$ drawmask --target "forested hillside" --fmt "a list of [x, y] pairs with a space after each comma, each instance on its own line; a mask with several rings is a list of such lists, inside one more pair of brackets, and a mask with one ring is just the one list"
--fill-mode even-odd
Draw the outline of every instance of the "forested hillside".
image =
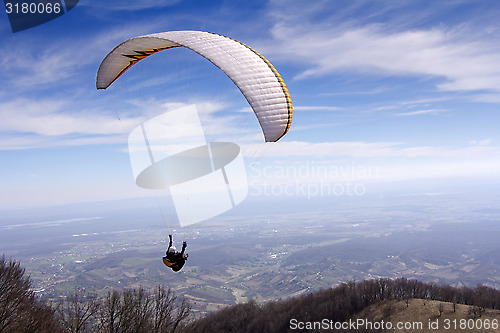
[[[379, 325], [382, 321], [386, 323], [392, 318], [426, 319], [427, 326], [433, 320], [444, 319], [443, 313], [456, 320], [472, 320], [473, 325], [488, 325], [488, 331], [497, 332], [500, 315], [500, 291], [486, 286], [478, 286], [474, 289], [463, 287], [457, 288], [405, 279], [378, 279], [347, 283], [333, 288], [322, 290], [299, 297], [260, 304], [254, 301], [238, 304], [210, 314], [202, 318], [193, 318], [189, 301], [174, 295], [172, 291], [160, 285], [154, 292], [148, 292], [142, 288], [113, 291], [102, 297], [78, 289], [58, 302], [50, 303], [36, 296], [31, 289], [31, 283], [20, 263], [1, 257], [0, 262], [0, 332], [255, 332], [322, 331], [326, 328], [338, 331], [381, 331], [379, 326], [354, 326], [347, 323], [362, 319]], [[421, 313], [425, 312], [424, 317], [407, 317], [411, 313]], [[459, 326], [447, 331], [461, 331]]]
[[[272, 302], [260, 305], [255, 302], [235, 305], [209, 315], [192, 323], [190, 327], [193, 332], [291, 332], [302, 329], [308, 332], [322, 331], [326, 328], [334, 328], [336, 332], [347, 331], [364, 331], [380, 332], [380, 328], [348, 325], [341, 325], [355, 319], [362, 311], [375, 304], [380, 304], [393, 300], [400, 300], [408, 303], [414, 299], [449, 302], [454, 306], [458, 304], [470, 306], [471, 311], [463, 319], [478, 319], [485, 313], [486, 309], [495, 309], [496, 325], [490, 321], [490, 326], [497, 326], [500, 319], [500, 291], [484, 286], [478, 286], [473, 289], [464, 287], [460, 288], [439, 285], [401, 278], [396, 280], [386, 279], [377, 279], [343, 284], [334, 288], [322, 290], [300, 297]], [[390, 318], [396, 308], [387, 307], [383, 317], [378, 320]], [[436, 310], [436, 316], [441, 313]], [[457, 332], [462, 331], [457, 327]]]

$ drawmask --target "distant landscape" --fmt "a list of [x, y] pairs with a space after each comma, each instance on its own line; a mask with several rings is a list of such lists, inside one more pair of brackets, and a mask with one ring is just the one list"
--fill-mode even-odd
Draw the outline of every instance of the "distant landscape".
[[96, 204], [92, 203], [42, 209], [35, 212], [4, 212], [0, 225], [0, 253], [21, 262], [30, 276], [36, 292], [45, 298], [56, 299], [78, 288], [104, 295], [110, 290], [141, 287], [153, 289], [160, 284], [189, 299], [195, 313], [202, 315], [227, 306], [251, 300], [261, 302], [298, 296], [345, 282], [384, 277], [392, 278], [401, 277], [457, 286], [475, 287], [478, 283], [500, 289], [500, 242], [500, 209], [496, 187], [492, 186], [485, 192], [447, 189], [440, 192], [422, 190], [411, 192], [386, 191], [355, 198], [345, 197], [306, 199], [298, 197], [288, 198], [250, 198], [230, 213], [200, 224], [193, 229], [174, 231], [174, 242], [179, 246], [187, 235], [189, 259], [182, 271], [175, 273], [167, 269], [160, 261], [167, 246], [168, 235], [153, 200], [144, 199]]

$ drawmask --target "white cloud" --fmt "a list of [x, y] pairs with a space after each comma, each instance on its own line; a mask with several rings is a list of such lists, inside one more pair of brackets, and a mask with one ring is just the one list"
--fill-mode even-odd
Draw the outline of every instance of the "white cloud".
[[[119, 43], [129, 38], [134, 37], [155, 28], [158, 24], [149, 22], [140, 24], [138, 23], [122, 26], [118, 29], [113, 29], [97, 35], [83, 36], [73, 36], [69, 39], [57, 39], [49, 43], [43, 43], [29, 38], [18, 40], [14, 43], [7, 46], [0, 68], [4, 75], [1, 79], [6, 89], [15, 88], [16, 92], [21, 88], [31, 89], [35, 87], [45, 89], [48, 84], [56, 84], [61, 89], [60, 81], [69, 78], [80, 83], [80, 75], [76, 74], [87, 66], [96, 64], [92, 71], [97, 72], [99, 63], [109, 51]], [[87, 86], [85, 82], [81, 86]], [[70, 84], [66, 80], [66, 85]]]
[[76, 137], [54, 136], [50, 137], [30, 134], [13, 134], [7, 137], [0, 137], [0, 151], [17, 150], [31, 149], [52, 147], [71, 146], [83, 146], [109, 144], [126, 144], [126, 135], [122, 134], [118, 134], [102, 136], [82, 136]]
[[[489, 144], [492, 142], [487, 140], [482, 140], [479, 145], [477, 141], [469, 146], [458, 148], [426, 146], [417, 146], [409, 147], [397, 142], [325, 142], [315, 143], [300, 141], [284, 141], [276, 143], [271, 150], [267, 152], [266, 157], [284, 158], [303, 157], [316, 157], [320, 158], [325, 157], [376, 158], [390, 158], [394, 157], [405, 158], [457, 158], [462, 159], [477, 158], [500, 157], [500, 147]], [[245, 151], [250, 151], [256, 148], [252, 145], [244, 146]]]
[[132, 127], [139, 120], [135, 119], [126, 119], [118, 120], [116, 116], [100, 110], [89, 110], [79, 108], [78, 101], [53, 99], [32, 100], [26, 99], [16, 99], [0, 104], [0, 131], [1, 135], [0, 150], [9, 150], [56, 146], [69, 146], [97, 144], [108, 144], [124, 142], [126, 137], [123, 129]]
[[0, 104], [0, 116], [3, 120], [0, 124], [0, 130], [7, 132], [30, 133], [46, 136], [57, 136], [77, 133], [93, 135], [98, 134], [114, 134], [121, 133], [122, 130], [119, 125], [116, 117], [109, 116], [98, 112], [92, 112], [85, 110], [74, 110], [77, 108], [68, 101], [56, 100], [45, 100], [33, 101], [25, 99], [18, 99], [12, 101]]
[[243, 153], [251, 163], [250, 168], [252, 181], [256, 180], [267, 184], [280, 183], [322, 183], [354, 180], [379, 181], [427, 178], [500, 176], [500, 171], [497, 166], [500, 165], [500, 147], [491, 145], [492, 139], [474, 140], [467, 146], [455, 148], [451, 147], [407, 146], [401, 143], [391, 142], [331, 142], [313, 143], [296, 141], [276, 143], [269, 148], [261, 148], [253, 146], [243, 146]]
[[476, 94], [470, 98], [473, 100], [473, 101], [485, 103], [491, 103], [500, 104], [500, 94], [498, 93], [493, 93], [489, 94]]
[[278, 20], [272, 30], [273, 39], [266, 49], [266, 54], [274, 54], [288, 60], [306, 64], [308, 68], [297, 75], [296, 79], [325, 76], [337, 72], [349, 72], [389, 75], [434, 77], [442, 80], [437, 86], [440, 90], [460, 91], [480, 90], [484, 89], [496, 91], [500, 90], [500, 65], [498, 61], [500, 49], [496, 39], [487, 39], [489, 35], [484, 36], [483, 30], [475, 30], [461, 26], [447, 27], [440, 25], [428, 28], [402, 30], [400, 26], [388, 22], [384, 24], [367, 24], [355, 22], [339, 22], [339, 24], [318, 24], [305, 13], [294, 25], [283, 15], [276, 15]]
[[[0, 150], [9, 150], [56, 146], [69, 146], [126, 143], [128, 134], [142, 122], [160, 114], [192, 104], [196, 104], [208, 141], [220, 140], [234, 142], [258, 142], [263, 140], [263, 135], [254, 114], [249, 112], [242, 113], [238, 112], [229, 113], [230, 103], [197, 100], [191, 103], [179, 102], [166, 102], [156, 99], [123, 101], [127, 104], [135, 107], [133, 115], [128, 115], [126, 111], [116, 113], [103, 111], [99, 106], [91, 110], [92, 104], [82, 107], [83, 100], [41, 99], [43, 100], [16, 99], [6, 102], [0, 103], [0, 131], [1, 135]], [[181, 131], [187, 131], [185, 123]], [[115, 105], [112, 109], [119, 108]]]
[[395, 116], [415, 116], [427, 114], [434, 115], [440, 114], [445, 112], [449, 112], [449, 110], [441, 109], [427, 109], [425, 110], [418, 110], [400, 113], [396, 113]]
[[293, 109], [299, 111], [337, 111], [342, 109], [342, 108], [334, 106], [310, 106], [300, 105], [298, 106], [293, 106]]
[[485, 146], [487, 146], [491, 144], [493, 140], [491, 139], [483, 139], [481, 140], [474, 140], [470, 141], [470, 145]]
[[318, 95], [322, 96], [333, 96], [354, 95], [374, 95], [384, 93], [389, 91], [392, 89], [389, 87], [382, 86], [380, 87], [376, 87], [370, 90], [354, 91], [345, 91], [326, 93], [322, 93]]

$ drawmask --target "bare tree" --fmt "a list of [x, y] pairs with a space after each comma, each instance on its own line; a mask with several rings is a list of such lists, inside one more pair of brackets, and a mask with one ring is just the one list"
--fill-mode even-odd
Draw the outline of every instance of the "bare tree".
[[176, 307], [177, 298], [170, 289], [166, 290], [163, 286], [158, 286], [153, 295], [142, 288], [126, 290], [120, 293], [116, 291], [108, 293], [107, 297], [103, 300], [97, 320], [99, 332], [113, 333], [132, 332], [174, 332], [188, 319], [191, 312], [191, 307], [188, 301], [183, 299], [181, 303]]
[[3, 332], [15, 323], [16, 317], [22, 309], [23, 302], [30, 298], [34, 294], [30, 290], [30, 283], [29, 279], [24, 277], [25, 270], [20, 267], [19, 263], [12, 261], [6, 262], [3, 256], [0, 262], [0, 331]]
[[151, 321], [152, 316], [151, 305], [151, 298], [142, 287], [138, 289], [132, 289], [123, 291], [122, 296], [122, 303], [120, 315], [120, 325], [123, 329], [123, 332], [146, 332], [152, 329]]
[[89, 331], [94, 326], [95, 316], [98, 310], [100, 303], [96, 297], [85, 293], [82, 291], [75, 288], [74, 292], [66, 298], [66, 300], [60, 302], [57, 308], [57, 312], [59, 319], [63, 326], [70, 332], [77, 333]]
[[181, 323], [185, 321], [189, 316], [191, 312], [191, 306], [189, 302], [185, 299], [183, 299], [181, 304], [179, 308], [177, 310], [175, 319], [173, 323], [173, 327], [171, 331], [171, 332], [175, 332]]
[[153, 312], [154, 324], [154, 328], [153, 332], [167, 332], [172, 325], [173, 317], [173, 313], [174, 303], [176, 299], [171, 289], [165, 290], [164, 286], [158, 286], [153, 296], [154, 308]]
[[176, 332], [181, 330], [187, 322], [191, 313], [191, 307], [187, 299], [178, 300], [172, 291], [160, 285], [152, 294], [143, 288], [109, 292], [105, 298], [98, 298], [94, 295], [77, 289], [64, 300], [54, 306], [36, 297], [31, 288], [30, 278], [24, 276], [24, 271], [16, 261], [6, 261], [3, 256], [0, 260], [0, 332], [59, 332], [63, 331], [76, 333], [89, 332], [121, 333], [134, 332]]
[[31, 285], [29, 278], [24, 276], [25, 270], [20, 267], [19, 263], [11, 260], [6, 262], [4, 255], [0, 260], [0, 332], [57, 332], [62, 331], [54, 317], [54, 310], [47, 304], [38, 300], [30, 289]]
[[118, 291], [114, 290], [113, 292], [109, 292], [102, 302], [102, 303], [99, 309], [97, 323], [98, 327], [98, 331], [102, 332], [111, 333], [115, 333], [120, 332], [119, 321], [121, 309], [121, 296]]

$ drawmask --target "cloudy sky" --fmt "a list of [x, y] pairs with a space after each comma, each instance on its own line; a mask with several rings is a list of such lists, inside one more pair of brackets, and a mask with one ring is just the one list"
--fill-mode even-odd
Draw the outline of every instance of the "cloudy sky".
[[[206, 121], [215, 125], [209, 130], [215, 133], [238, 132], [251, 162], [249, 177], [267, 177], [270, 182], [290, 182], [299, 177], [301, 182], [332, 182], [351, 179], [382, 182], [457, 177], [498, 179], [500, 166], [500, 60], [500, 25], [498, 18], [500, 3], [495, 1], [274, 1], [227, 1], [139, 0], [134, 2], [81, 0], [76, 7], [59, 18], [28, 30], [12, 33], [6, 13], [0, 14], [0, 38], [3, 49], [0, 65], [0, 158], [2, 172], [0, 176], [0, 209], [54, 205], [72, 202], [110, 200], [144, 195], [134, 184], [127, 149], [127, 136], [138, 122], [169, 108], [195, 103], [204, 110]], [[264, 148], [258, 144], [262, 137], [243, 97], [234, 86], [207, 61], [188, 52], [174, 51], [169, 54], [151, 56], [127, 72], [108, 90], [96, 91], [95, 78], [100, 62], [117, 44], [131, 37], [170, 30], [202, 30], [222, 34], [244, 42], [265, 56], [278, 70], [288, 86], [294, 106], [294, 116], [291, 130], [280, 142]]]

